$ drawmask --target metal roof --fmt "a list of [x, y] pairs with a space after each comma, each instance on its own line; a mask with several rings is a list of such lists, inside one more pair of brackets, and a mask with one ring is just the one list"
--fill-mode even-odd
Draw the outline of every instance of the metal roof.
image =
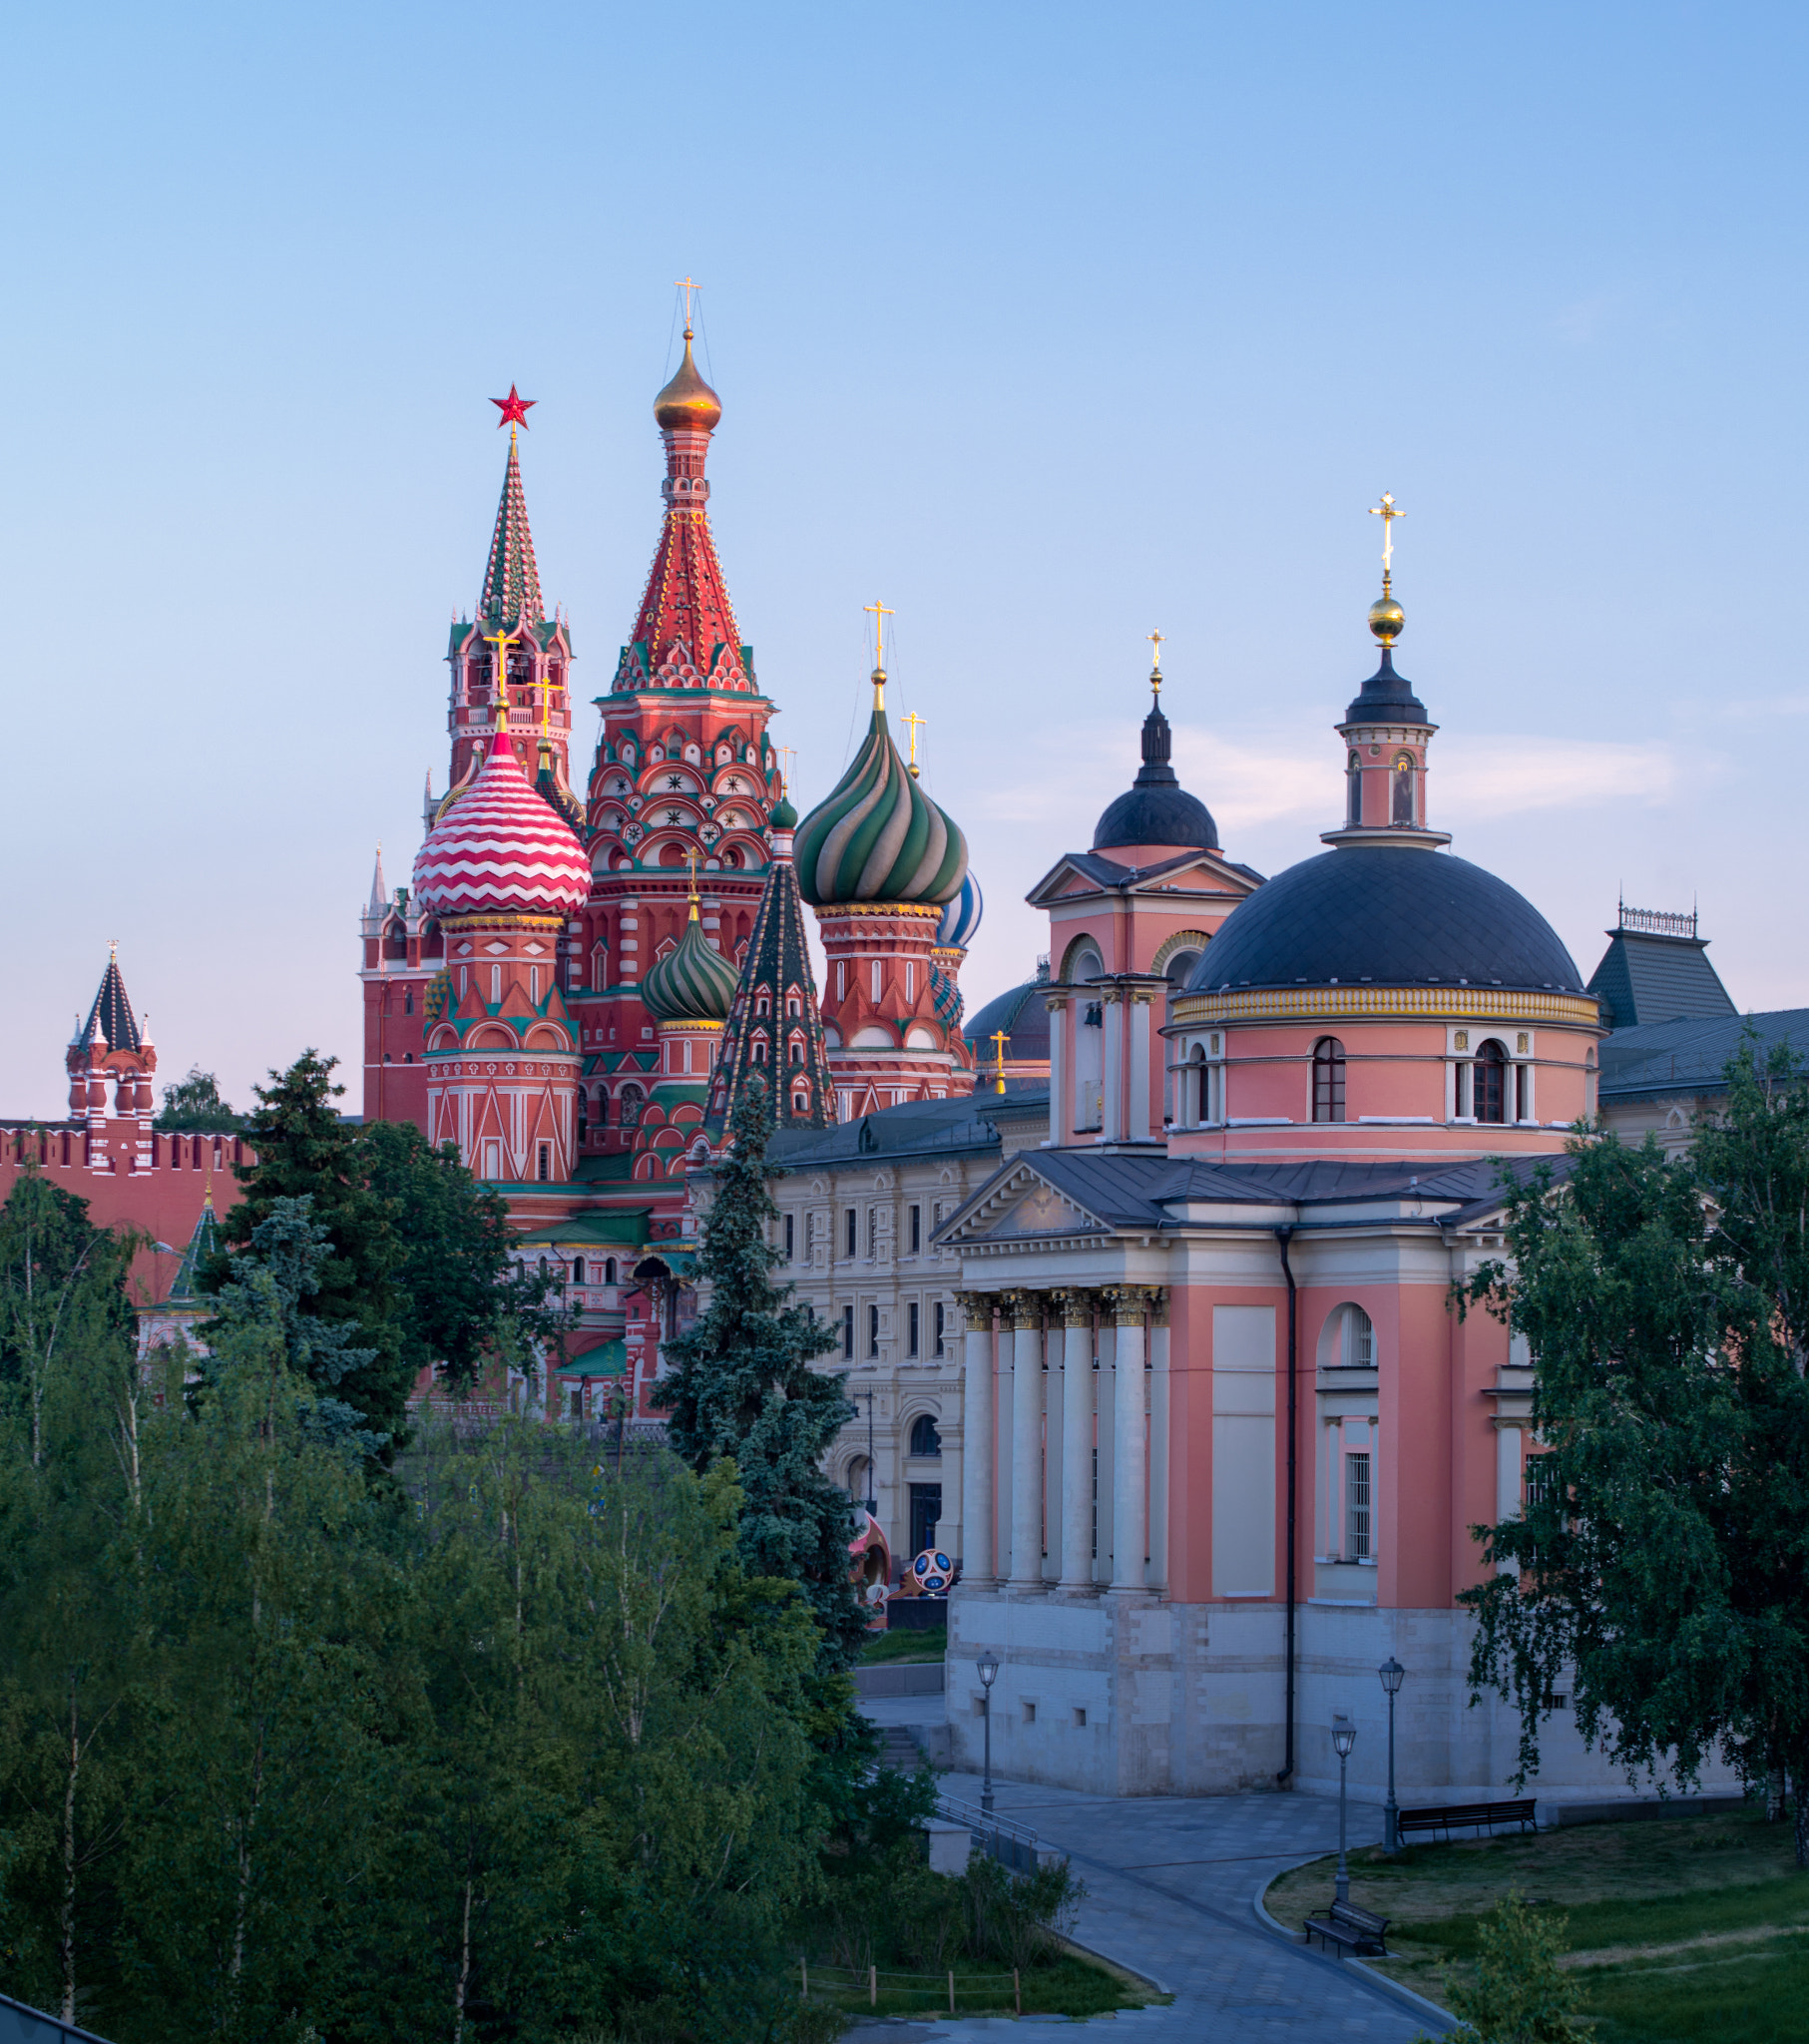
[[1601, 1044], [1598, 1095], [1602, 1103], [1683, 1090], [1696, 1093], [1724, 1090], [1724, 1072], [1750, 1030], [1761, 1059], [1773, 1046], [1784, 1044], [1809, 1061], [1809, 1008], [1711, 1018], [1685, 1018], [1616, 1030]]
[[1602, 999], [1605, 1021], [1615, 1030], [1661, 1022], [1731, 1018], [1738, 1012], [1706, 955], [1706, 940], [1617, 929], [1609, 932], [1609, 945], [1590, 978], [1587, 990]]

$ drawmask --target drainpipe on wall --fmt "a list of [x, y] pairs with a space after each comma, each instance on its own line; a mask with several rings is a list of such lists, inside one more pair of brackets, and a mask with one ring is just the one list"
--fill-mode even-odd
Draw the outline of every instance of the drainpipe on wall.
[[1284, 1226], [1274, 1230], [1287, 1288], [1287, 1400], [1286, 1516], [1285, 1715], [1285, 1763], [1276, 1778], [1278, 1788], [1285, 1787], [1294, 1772], [1297, 1602], [1296, 1583], [1297, 1459], [1297, 1289], [1287, 1251], [1293, 1228]]

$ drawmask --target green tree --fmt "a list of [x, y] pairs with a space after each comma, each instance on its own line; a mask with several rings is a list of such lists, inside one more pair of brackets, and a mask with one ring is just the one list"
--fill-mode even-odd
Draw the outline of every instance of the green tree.
[[213, 1133], [238, 1133], [243, 1121], [221, 1096], [217, 1076], [192, 1066], [185, 1078], [166, 1087], [163, 1096], [164, 1104], [153, 1125], [160, 1130]]
[[1809, 1861], [1809, 1082], [1786, 1053], [1760, 1069], [1749, 1045], [1729, 1069], [1727, 1103], [1687, 1158], [1667, 1159], [1650, 1139], [1636, 1150], [1609, 1139], [1574, 1141], [1563, 1186], [1548, 1169], [1506, 1195], [1507, 1262], [1483, 1267], [1468, 1291], [1527, 1336], [1539, 1368], [1534, 1419], [1543, 1452], [1531, 1459], [1523, 1513], [1476, 1532], [1497, 1572], [1461, 1598], [1479, 1618], [1471, 1671], [1474, 1689], [1494, 1688], [1519, 1706], [1521, 1780], [1538, 1770], [1538, 1730], [1554, 1688], [1570, 1686], [1579, 1729], [1625, 1768], [1693, 1780], [1706, 1756], [1719, 1751], [1751, 1781], [1787, 1775], [1795, 1794], [1797, 1863]]
[[34, 1465], [42, 1460], [45, 1399], [58, 1370], [74, 1348], [131, 1341], [135, 1323], [123, 1289], [123, 1277], [138, 1246], [138, 1238], [92, 1225], [87, 1202], [57, 1186], [28, 1163], [0, 1211], [0, 1384], [16, 1385], [28, 1420]]
[[671, 1371], [660, 1391], [674, 1450], [700, 1474], [721, 1459], [732, 1460], [744, 1496], [738, 1544], [749, 1574], [792, 1579], [801, 1585], [823, 1634], [826, 1668], [846, 1669], [858, 1655], [865, 1623], [852, 1589], [848, 1548], [853, 1535], [850, 1500], [822, 1474], [821, 1458], [854, 1411], [840, 1374], [824, 1374], [809, 1366], [836, 1346], [834, 1333], [770, 1277], [780, 1257], [768, 1244], [767, 1229], [778, 1213], [764, 1186], [764, 1158], [773, 1122], [767, 1091], [756, 1077], [737, 1103], [702, 1234], [700, 1270], [710, 1288], [708, 1305], [691, 1329], [664, 1345]]
[[413, 1123], [372, 1123], [361, 1132], [360, 1145], [368, 1187], [386, 1203], [390, 1225], [399, 1252], [392, 1278], [403, 1302], [398, 1317], [403, 1358], [412, 1381], [422, 1368], [441, 1364], [449, 1388], [466, 1390], [491, 1361], [527, 1370], [537, 1368], [543, 1345], [556, 1340], [571, 1318], [552, 1296], [555, 1280], [523, 1271], [511, 1261], [512, 1240], [506, 1203], [463, 1165], [453, 1144], [431, 1147]]
[[345, 1090], [331, 1081], [336, 1061], [308, 1050], [284, 1073], [271, 1072], [271, 1086], [255, 1088], [258, 1106], [245, 1120], [244, 1133], [255, 1161], [233, 1167], [243, 1198], [225, 1215], [221, 1233], [232, 1253], [217, 1259], [204, 1280], [216, 1288], [226, 1281], [241, 1257], [256, 1257], [255, 1236], [280, 1201], [309, 1198], [313, 1223], [324, 1230], [333, 1255], [318, 1267], [316, 1287], [301, 1299], [298, 1310], [310, 1317], [353, 1324], [357, 1343], [370, 1357], [325, 1386], [362, 1416], [369, 1431], [388, 1437], [385, 1460], [406, 1440], [406, 1401], [413, 1380], [402, 1326], [396, 1273], [404, 1253], [393, 1228], [389, 1202], [369, 1186], [359, 1128], [343, 1120], [331, 1103]]
[[1585, 2038], [1593, 2027], [1580, 2015], [1583, 1999], [1583, 1982], [1558, 1964], [1566, 1946], [1566, 1917], [1542, 1916], [1529, 1909], [1518, 1894], [1510, 1894], [1479, 1928], [1479, 1958], [1474, 1981], [1448, 1981], [1448, 2004], [1466, 2025], [1457, 2035], [1484, 2044], [1566, 2044]]

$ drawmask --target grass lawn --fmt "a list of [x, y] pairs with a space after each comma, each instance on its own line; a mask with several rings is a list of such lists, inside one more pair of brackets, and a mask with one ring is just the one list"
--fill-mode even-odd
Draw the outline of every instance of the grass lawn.
[[871, 1635], [862, 1650], [860, 1666], [907, 1663], [932, 1663], [942, 1661], [947, 1653], [947, 1630], [945, 1626], [923, 1631], [888, 1631]]
[[[1374, 1847], [1351, 1855], [1351, 1899], [1390, 1918], [1390, 1960], [1370, 1962], [1434, 2001], [1444, 2002], [1442, 1968], [1462, 1970], [1477, 1948], [1477, 1925], [1509, 1891], [1568, 1917], [1569, 1961], [1585, 1973], [1597, 2044], [1679, 2044], [1712, 2037], [1715, 2044], [1809, 2044], [1809, 1872], [1795, 1871], [1790, 1823], [1766, 1824], [1754, 1809], [1712, 1816], [1602, 1824], [1447, 1844], [1413, 1844], [1391, 1863]], [[1263, 1898], [1271, 1914], [1291, 1928], [1330, 1902], [1336, 1859], [1328, 1857], [1273, 1882]]]
[[[1022, 1972], [1023, 2013], [1085, 2017], [1165, 2001], [1125, 1973], [1071, 1952]], [[852, 2014], [931, 2017], [949, 2012], [947, 1973], [935, 1975], [878, 1969], [876, 2004], [871, 2000], [868, 1976], [811, 1964], [809, 1978], [811, 2000], [827, 2002]], [[961, 1959], [954, 1967], [957, 2012], [963, 2015], [1014, 2013], [1012, 1973], [995, 1963]]]

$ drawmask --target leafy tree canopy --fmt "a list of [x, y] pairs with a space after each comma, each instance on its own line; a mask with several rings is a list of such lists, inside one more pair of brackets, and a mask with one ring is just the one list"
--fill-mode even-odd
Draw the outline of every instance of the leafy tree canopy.
[[825, 1374], [809, 1366], [836, 1346], [835, 1334], [770, 1277], [780, 1258], [767, 1242], [767, 1227], [778, 1213], [764, 1187], [765, 1152], [773, 1124], [768, 1094], [756, 1077], [736, 1106], [702, 1234], [700, 1269], [710, 1287], [708, 1305], [690, 1330], [664, 1344], [671, 1371], [661, 1387], [673, 1449], [697, 1472], [730, 1459], [745, 1497], [738, 1535], [743, 1562], [751, 1575], [789, 1578], [801, 1584], [824, 1636], [825, 1667], [845, 1670], [857, 1656], [865, 1625], [850, 1583], [851, 1509], [847, 1497], [822, 1474], [821, 1458], [853, 1412], [841, 1374]]
[[242, 1120], [221, 1096], [217, 1076], [193, 1066], [184, 1079], [165, 1087], [163, 1097], [164, 1104], [153, 1125], [159, 1130], [210, 1133], [238, 1133]]
[[1521, 1710], [1521, 1780], [1538, 1770], [1538, 1730], [1554, 1688], [1570, 1688], [1580, 1730], [1629, 1770], [1692, 1779], [1710, 1753], [1722, 1753], [1750, 1780], [1789, 1780], [1794, 1791], [1798, 1864], [1809, 1864], [1809, 1075], [1781, 1048], [1761, 1067], [1749, 1043], [1729, 1068], [1727, 1101], [1687, 1157], [1667, 1159], [1650, 1138], [1637, 1150], [1609, 1138], [1574, 1141], [1563, 1187], [1548, 1170], [1506, 1195], [1507, 1262], [1484, 1266], [1468, 1291], [1528, 1337], [1538, 1368], [1535, 1416], [1541, 1451], [1531, 1459], [1523, 1514], [1477, 1532], [1497, 1573], [1461, 1598], [1479, 1617], [1471, 1681], [1511, 1698]]

